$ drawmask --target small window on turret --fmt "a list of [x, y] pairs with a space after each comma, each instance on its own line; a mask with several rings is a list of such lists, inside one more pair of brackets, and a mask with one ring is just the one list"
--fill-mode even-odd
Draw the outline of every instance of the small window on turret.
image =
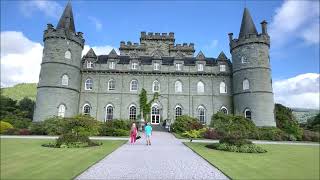
[[243, 90], [249, 90], [250, 88], [250, 84], [248, 79], [244, 79], [243, 82]]
[[65, 58], [67, 59], [71, 59], [71, 52], [69, 50], [65, 52]]
[[248, 62], [246, 57], [242, 56], [241, 59], [241, 63], [244, 64]]

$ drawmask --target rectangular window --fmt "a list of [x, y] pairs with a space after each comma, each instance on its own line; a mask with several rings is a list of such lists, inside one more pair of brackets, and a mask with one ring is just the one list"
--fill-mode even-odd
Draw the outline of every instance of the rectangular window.
[[87, 63], [87, 68], [93, 68], [93, 62], [89, 61]]
[[225, 72], [226, 70], [226, 65], [221, 65], [219, 66], [220, 72]]
[[203, 71], [203, 64], [198, 64], [198, 71]]
[[109, 67], [109, 69], [115, 69], [115, 62], [110, 62]]
[[137, 69], [138, 63], [132, 63], [132, 69], [135, 70]]
[[154, 63], [154, 70], [159, 70], [160, 68], [160, 64], [158, 63]]
[[182, 64], [181, 63], [177, 63], [176, 65], [176, 69], [177, 71], [181, 71], [182, 67]]

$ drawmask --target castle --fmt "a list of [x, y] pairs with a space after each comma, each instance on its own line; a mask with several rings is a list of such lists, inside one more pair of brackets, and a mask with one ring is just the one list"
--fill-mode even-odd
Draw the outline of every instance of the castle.
[[148, 99], [152, 98], [154, 93], [158, 92], [160, 96], [151, 106], [150, 120], [152, 124], [158, 124], [166, 120], [174, 121], [178, 116], [185, 115], [196, 117], [202, 124], [209, 124], [213, 114], [219, 111], [228, 114], [242, 115], [252, 120], [258, 126], [275, 126], [274, 113], [274, 105], [269, 52], [270, 38], [267, 32], [267, 21], [261, 22], [262, 32], [258, 33], [247, 7], [244, 11], [238, 39], [233, 38], [233, 34], [229, 32], [230, 50], [232, 57], [232, 63], [222, 51], [217, 58], [206, 57], [201, 51], [195, 56], [195, 45], [191, 43], [175, 44], [175, 38], [174, 33], [151, 33], [141, 32], [140, 43], [120, 42], [119, 55], [114, 49], [107, 55], [97, 56], [91, 48], [85, 56], [81, 57], [85, 41], [82, 32], [76, 32], [71, 4], [69, 1], [60, 19], [55, 29], [52, 24], [48, 24], [43, 36], [44, 47], [37, 93], [34, 121], [42, 121], [52, 116], [70, 117], [80, 113], [89, 115], [101, 121], [106, 121], [114, 119], [124, 119], [139, 120], [140, 109], [139, 104], [139, 94], [143, 88], [147, 91]]

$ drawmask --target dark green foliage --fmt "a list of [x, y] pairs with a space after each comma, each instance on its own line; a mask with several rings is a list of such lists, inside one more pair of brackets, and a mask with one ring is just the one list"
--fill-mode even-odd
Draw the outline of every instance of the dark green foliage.
[[172, 125], [171, 127], [173, 132], [180, 133], [182, 133], [186, 131], [194, 130], [198, 130], [203, 128], [203, 126], [198, 120], [198, 119], [185, 115], [181, 115], [183, 116], [179, 116]]
[[112, 121], [107, 121], [103, 123], [100, 124], [101, 128], [100, 129], [99, 135], [102, 136], [127, 136], [129, 135], [129, 131], [131, 127], [132, 122], [128, 120], [110, 120]]
[[217, 130], [213, 128], [207, 128], [203, 135], [204, 138], [209, 139], [219, 139], [223, 136], [220, 134], [219, 134]]
[[151, 104], [158, 98], [159, 94], [157, 92], [155, 93], [154, 94], [152, 99], [148, 102], [147, 95], [147, 93], [145, 89], [144, 88], [141, 90], [141, 94], [140, 92], [139, 96], [140, 110], [143, 115], [143, 116], [147, 121], [149, 120], [149, 116], [151, 109]]
[[21, 111], [25, 111], [26, 113], [26, 118], [32, 119], [33, 117], [33, 115], [35, 103], [34, 101], [30, 99], [25, 97], [26, 98], [23, 98], [20, 102], [19, 100], [18, 106]]
[[297, 120], [295, 118], [293, 114], [291, 109], [280, 104], [276, 104], [275, 106], [276, 122], [277, 127], [286, 132], [287, 134], [295, 136], [295, 137], [297, 140], [301, 140], [303, 131], [302, 130], [299, 126], [299, 124]]
[[243, 153], [264, 153], [268, 151], [264, 149], [259, 146], [258, 146], [254, 144], [245, 144], [240, 146], [234, 145], [227, 143], [215, 143], [207, 145], [206, 146], [207, 148], [219, 150], [224, 151], [234, 152]]
[[19, 129], [15, 128], [11, 128], [11, 129], [6, 130], [4, 134], [9, 135], [19, 135]]
[[254, 124], [251, 120], [247, 119], [242, 116], [238, 116], [226, 115], [220, 112], [217, 113], [212, 116], [212, 124], [215, 129], [225, 138], [232, 138], [238, 140], [248, 138], [250, 133], [254, 132], [256, 128]]
[[248, 140], [244, 139], [237, 139], [230, 137], [224, 137], [220, 139], [219, 142], [221, 144], [228, 144], [238, 146], [240, 146], [248, 144], [252, 144], [252, 142]]
[[30, 130], [32, 135], [47, 135], [47, 132], [45, 126], [45, 121], [41, 121], [43, 122], [32, 122], [30, 126], [29, 127]]
[[[275, 127], [260, 127], [259, 129], [258, 127], [255, 136], [256, 137], [249, 137], [251, 138], [261, 140], [268, 140], [279, 141], [283, 141], [290, 140], [289, 137], [289, 135], [280, 129]], [[293, 138], [292, 140], [294, 140]]]
[[309, 130], [320, 132], [320, 114], [319, 112], [316, 116], [308, 119], [306, 124], [306, 128]]
[[16, 128], [20, 128], [18, 129], [24, 128], [28, 128], [32, 121], [31, 119], [25, 118], [22, 112], [21, 111], [17, 111], [17, 112], [21, 113], [16, 115], [12, 114], [8, 114], [4, 119], [3, 117], [2, 121], [8, 122], [14, 126]]

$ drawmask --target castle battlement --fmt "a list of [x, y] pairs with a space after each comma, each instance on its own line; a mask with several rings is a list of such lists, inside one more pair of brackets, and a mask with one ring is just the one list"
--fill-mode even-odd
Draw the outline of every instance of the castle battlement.
[[55, 29], [53, 25], [51, 24], [47, 24], [47, 28], [44, 32], [43, 37], [44, 42], [46, 39], [55, 38], [67, 39], [72, 41], [78, 44], [82, 47], [84, 46], [84, 43], [85, 41], [83, 37], [83, 33], [81, 32], [74, 33], [69, 31], [70, 32], [67, 32], [63, 29]]
[[188, 43], [190, 44], [186, 43], [182, 43], [184, 44], [175, 44], [177, 45], [171, 44], [169, 46], [169, 51], [188, 51], [195, 52], [194, 45], [194, 43]]
[[262, 33], [257, 35], [255, 34], [248, 34], [239, 38], [240, 39], [233, 39], [232, 36], [234, 34], [230, 33], [229, 32], [230, 46], [230, 50], [232, 51], [233, 49], [246, 44], [256, 43], [260, 43], [265, 44], [270, 47], [270, 36], [268, 34], [264, 34]]
[[145, 40], [158, 40], [173, 41], [173, 42], [175, 41], [174, 34], [173, 32], [165, 33], [155, 33], [151, 32], [145, 33], [147, 32], [141, 32], [141, 34], [140, 41]]
[[120, 42], [120, 46], [119, 50], [145, 50], [146, 48], [144, 44], [134, 43], [133, 43], [130, 41], [124, 42], [126, 41], [122, 41]]

